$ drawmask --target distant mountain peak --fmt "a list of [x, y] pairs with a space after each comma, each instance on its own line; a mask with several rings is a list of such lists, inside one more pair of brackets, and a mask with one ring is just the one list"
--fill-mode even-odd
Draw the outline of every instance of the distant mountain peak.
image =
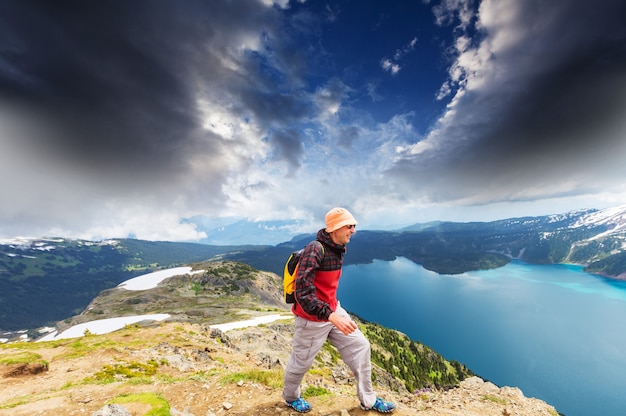
[[596, 240], [610, 236], [615, 236], [626, 233], [626, 205], [620, 205], [622, 206], [608, 208], [600, 210], [596, 210], [582, 215], [569, 227], [574, 228], [578, 228], [585, 227], [589, 228], [594, 227], [604, 227], [607, 229], [588, 239], [588, 241]]

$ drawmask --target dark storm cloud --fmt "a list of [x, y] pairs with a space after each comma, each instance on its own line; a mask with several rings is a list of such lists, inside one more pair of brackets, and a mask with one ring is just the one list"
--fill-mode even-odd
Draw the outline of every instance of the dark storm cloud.
[[[273, 30], [272, 10], [255, 1], [191, 1], [179, 2], [157, 1], [56, 2], [38, 1], [4, 1], [0, 10], [0, 102], [22, 110], [31, 120], [42, 123], [50, 133], [45, 137], [29, 137], [33, 142], [80, 169], [119, 170], [146, 177], [161, 172], [184, 173], [186, 158], [200, 151], [218, 159], [224, 150], [218, 139], [200, 131], [201, 121], [196, 100], [203, 94], [219, 93], [221, 89], [240, 93], [243, 106], [260, 118], [260, 123], [282, 120], [302, 114], [287, 114], [287, 110], [299, 106], [255, 80], [261, 69], [244, 62], [238, 63], [250, 73], [239, 73], [222, 62], [236, 46], [237, 37], [249, 31], [254, 37], [261, 26], [269, 33]], [[270, 63], [264, 67], [280, 72]]]
[[[481, 202], [555, 196], [570, 192], [576, 187], [582, 192], [621, 183], [626, 172], [618, 161], [625, 156], [626, 78], [626, 6], [621, 1], [605, 0], [600, 2], [567, 1], [515, 3], [516, 16], [504, 26], [486, 24], [486, 31], [482, 46], [490, 45], [497, 51], [489, 59], [467, 71], [468, 87], [459, 95], [451, 111], [429, 138], [432, 148], [401, 160], [393, 171], [398, 176], [418, 185], [416, 191], [429, 189], [432, 201], [463, 199]], [[489, 9], [496, 2], [485, 2], [481, 11], [485, 16], [498, 13]], [[511, 47], [498, 49], [498, 43], [517, 38]], [[482, 85], [470, 84], [473, 76], [484, 77]], [[414, 181], [415, 177], [430, 178], [426, 181]], [[485, 50], [475, 49], [477, 56]]]
[[593, 148], [612, 146], [621, 138], [606, 134], [608, 128], [623, 120], [626, 103], [626, 51], [623, 45], [606, 45], [600, 50], [588, 51], [584, 56], [577, 56], [570, 62], [566, 62], [534, 80], [527, 91], [520, 92], [505, 109], [501, 120], [494, 120], [494, 131], [484, 136], [484, 155], [491, 157], [507, 158], [526, 160], [536, 154], [548, 153], [556, 156], [573, 151], [577, 154], [581, 154]]
[[185, 66], [175, 64], [183, 60], [180, 51], [167, 41], [168, 36], [175, 37], [181, 28], [166, 19], [167, 13], [151, 13], [147, 3], [137, 2], [132, 10], [117, 2], [19, 2], [5, 4], [2, 16], [2, 59], [4, 68], [11, 68], [0, 73], [2, 86], [0, 99], [21, 105], [24, 110], [51, 123], [57, 131], [56, 135], [40, 139], [51, 149], [87, 166], [93, 164], [123, 168], [139, 161], [145, 168], [168, 165], [183, 147], [176, 144], [189, 139], [190, 132], [198, 127], [188, 85], [185, 81]]
[[[612, 145], [615, 138], [605, 134], [607, 127], [613, 125], [623, 117], [626, 101], [626, 27], [623, 20], [626, 16], [626, 7], [623, 2], [607, 1], [595, 3], [579, 2], [560, 2], [563, 14], [552, 31], [545, 33], [551, 37], [534, 40], [546, 43], [545, 50], [533, 57], [537, 68], [546, 65], [546, 69], [538, 74], [527, 78], [527, 83], [502, 109], [502, 120], [494, 120], [495, 128], [491, 136], [486, 138], [486, 149], [499, 142], [504, 143], [501, 154], [514, 154], [523, 159], [536, 152], [565, 153], [569, 147], [584, 150], [590, 146]], [[526, 24], [530, 25], [536, 19], [542, 17], [530, 15]]]
[[[0, 217], [10, 220], [0, 226], [2, 234], [40, 233], [46, 230], [108, 229], [132, 230], [135, 235], [152, 224], [135, 224], [163, 209], [162, 227], [176, 227], [178, 217], [222, 210], [230, 196], [225, 188], [232, 175], [244, 175], [254, 164], [259, 140], [269, 131], [284, 131], [283, 125], [302, 118], [307, 107], [289, 92], [300, 88], [300, 81], [290, 75], [303, 72], [303, 62], [286, 32], [280, 8], [255, 0], [187, 0], [183, 1], [111, 0], [102, 2], [9, 0], [0, 2], [0, 184], [13, 203], [0, 206]], [[298, 147], [278, 138], [270, 143], [279, 149], [272, 153], [297, 165]]]

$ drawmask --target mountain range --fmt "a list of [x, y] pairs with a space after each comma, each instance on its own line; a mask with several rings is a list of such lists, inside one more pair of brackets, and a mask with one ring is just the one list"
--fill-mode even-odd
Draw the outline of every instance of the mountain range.
[[[277, 245], [258, 244], [254, 234], [249, 234], [249, 245], [212, 245], [193, 243], [161, 242], [124, 239], [89, 241], [62, 238], [16, 239], [0, 242], [0, 331], [31, 330], [63, 320], [80, 313], [101, 291], [112, 288], [130, 278], [156, 270], [204, 261], [231, 260], [280, 275], [289, 254], [314, 239], [314, 234], [302, 234]], [[403, 256], [439, 274], [459, 274], [467, 271], [500, 267], [515, 259], [537, 264], [571, 263], [583, 265], [588, 272], [619, 279], [626, 279], [626, 205], [602, 210], [581, 210], [558, 215], [516, 218], [490, 222], [472, 222], [468, 223], [440, 222], [420, 224], [394, 231], [358, 230], [348, 248], [345, 265], [369, 263], [375, 259], [390, 260]]]
[[[501, 267], [516, 258], [534, 264], [551, 264], [566, 263], [583, 265], [588, 272], [618, 279], [626, 279], [626, 205], [617, 207], [601, 210], [592, 209], [547, 216], [515, 218], [490, 222], [437, 222], [415, 225], [394, 231], [378, 231], [360, 230], [352, 238], [344, 264], [364, 264], [377, 259], [390, 261], [401, 255], [439, 274], [458, 274], [468, 271]], [[227, 258], [244, 262], [261, 269], [282, 273], [282, 260], [291, 251], [308, 243], [315, 235], [295, 236], [291, 241], [264, 248], [260, 253], [258, 249], [226, 254]]]

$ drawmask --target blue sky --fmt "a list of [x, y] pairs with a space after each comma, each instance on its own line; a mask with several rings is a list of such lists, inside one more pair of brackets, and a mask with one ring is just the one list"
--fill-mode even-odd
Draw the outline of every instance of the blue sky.
[[253, 220], [301, 219], [304, 232], [320, 227], [325, 211], [334, 206], [346, 206], [365, 228], [381, 228], [435, 220], [480, 221], [626, 204], [626, 26], [624, 1], [536, 0], [435, 1], [361, 0], [313, 1], [264, 0], [55, 2], [6, 0], [0, 4], [0, 170], [0, 238], [50, 235], [94, 239], [133, 236], [141, 239], [194, 241], [204, 237], [188, 218], [249, 218]]

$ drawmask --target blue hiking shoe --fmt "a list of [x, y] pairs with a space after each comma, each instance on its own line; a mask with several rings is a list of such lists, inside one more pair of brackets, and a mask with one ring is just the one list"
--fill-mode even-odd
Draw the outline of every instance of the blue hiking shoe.
[[396, 405], [390, 402], [384, 401], [384, 400], [380, 398], [376, 398], [376, 400], [373, 406], [368, 408], [363, 405], [361, 402], [360, 407], [363, 410], [374, 410], [380, 413], [391, 413], [396, 407]]
[[286, 405], [292, 408], [296, 411], [300, 413], [305, 413], [311, 411], [312, 407], [308, 402], [301, 397], [291, 402], [287, 401], [286, 400]]

